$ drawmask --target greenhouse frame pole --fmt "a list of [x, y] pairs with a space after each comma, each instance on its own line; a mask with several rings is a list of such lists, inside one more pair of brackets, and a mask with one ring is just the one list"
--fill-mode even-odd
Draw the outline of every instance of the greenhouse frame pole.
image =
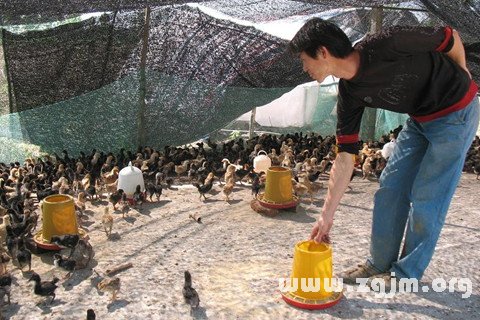
[[[377, 113], [375, 108], [365, 108], [365, 112], [364, 116], [366, 121], [365, 122], [365, 139], [375, 139], [376, 125], [376, 121]], [[383, 7], [380, 6], [372, 8], [371, 13], [371, 24], [370, 33], [375, 33], [381, 30], [382, 26], [383, 14]]]
[[8, 95], [8, 106], [9, 112], [7, 113], [15, 113], [13, 112], [18, 110], [13, 110], [13, 95], [9, 74], [9, 69], [7, 55], [5, 48], [5, 42], [4, 42], [6, 30], [7, 29], [3, 28], [1, 30], [3, 57], [4, 61], [5, 73], [5, 78], [7, 83]]
[[249, 139], [253, 138], [254, 132], [254, 126], [256, 114], [256, 108], [253, 108], [251, 111], [251, 115], [249, 125]]
[[137, 146], [145, 146], [146, 141], [145, 126], [145, 119], [146, 103], [145, 99], [146, 95], [146, 76], [145, 72], [146, 66], [146, 60], [148, 49], [149, 30], [150, 18], [150, 7], [146, 7], [145, 12], [145, 20], [143, 34], [143, 42], [142, 47], [140, 64], [139, 95], [138, 125], [138, 133]]

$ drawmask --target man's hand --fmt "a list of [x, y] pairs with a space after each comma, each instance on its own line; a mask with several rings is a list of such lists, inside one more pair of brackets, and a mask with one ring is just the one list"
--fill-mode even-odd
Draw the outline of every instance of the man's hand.
[[329, 232], [333, 224], [333, 217], [331, 218], [326, 218], [325, 219], [323, 215], [321, 215], [315, 224], [313, 228], [310, 236], [310, 240], [314, 240], [314, 241], [319, 243], [321, 242], [330, 243], [330, 241]]
[[321, 214], [314, 226], [309, 239], [319, 242], [325, 242], [329, 243], [329, 232], [333, 224], [333, 218], [337, 207], [349, 183], [354, 167], [354, 156], [345, 152], [340, 152], [337, 156], [335, 160], [331, 171], [328, 185], [328, 189], [324, 205], [321, 211]]

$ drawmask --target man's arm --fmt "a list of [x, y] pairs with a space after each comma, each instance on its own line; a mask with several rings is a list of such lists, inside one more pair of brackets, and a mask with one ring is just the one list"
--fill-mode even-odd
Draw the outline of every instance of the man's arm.
[[320, 216], [313, 229], [310, 238], [318, 242], [322, 242], [328, 236], [330, 229], [333, 224], [333, 219], [335, 211], [349, 184], [354, 167], [354, 155], [346, 152], [339, 152], [335, 160], [330, 175], [327, 194], [325, 200]]
[[452, 48], [445, 54], [449, 57], [454, 61], [467, 72], [471, 79], [471, 75], [467, 67], [466, 63], [466, 59], [464, 47], [459, 34], [456, 30], [453, 30], [452, 34], [454, 42]]

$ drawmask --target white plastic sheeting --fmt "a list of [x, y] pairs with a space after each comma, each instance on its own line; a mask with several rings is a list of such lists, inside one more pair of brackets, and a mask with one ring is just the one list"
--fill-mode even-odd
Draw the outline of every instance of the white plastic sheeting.
[[[321, 87], [334, 87], [336, 83], [334, 80], [328, 79], [321, 84], [315, 81], [303, 84], [296, 87], [291, 91], [286, 93], [279, 98], [265, 105], [256, 108], [255, 122], [261, 126], [285, 128], [286, 127], [303, 127], [313, 125], [316, 109], [320, 103], [319, 96]], [[237, 119], [241, 121], [250, 121], [251, 112], [247, 112]]]

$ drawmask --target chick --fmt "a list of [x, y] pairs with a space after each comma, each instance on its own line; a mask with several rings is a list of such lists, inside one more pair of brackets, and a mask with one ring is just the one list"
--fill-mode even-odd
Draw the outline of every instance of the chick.
[[208, 177], [205, 181], [206, 182], [202, 185], [201, 185], [197, 183], [193, 183], [193, 184], [197, 189], [200, 195], [200, 199], [203, 197], [206, 201], [206, 197], [205, 194], [209, 192], [212, 188], [213, 184], [213, 177], [212, 179], [207, 181]]
[[226, 184], [228, 180], [232, 181], [232, 179], [234, 184], [235, 182], [235, 176], [236, 166], [232, 164], [231, 164], [227, 166], [224, 176], [224, 180]]
[[94, 185], [89, 185], [85, 190], [86, 194], [90, 199], [92, 201], [95, 199], [93, 198], [97, 199], [96, 189]]
[[87, 312], [86, 320], [96, 320], [96, 315], [93, 309], [88, 309]]
[[162, 193], [162, 186], [159, 184], [155, 184], [151, 182], [150, 182], [146, 184], [146, 189], [148, 193], [150, 202], [152, 202], [152, 196], [155, 195], [156, 195], [157, 201], [158, 202]]
[[64, 277], [66, 278], [70, 277], [73, 272], [76, 268], [76, 261], [65, 257], [61, 257], [63, 256], [59, 254], [54, 254], [53, 258], [54, 260], [54, 265], [57, 267], [62, 268], [68, 271], [67, 275]]
[[235, 181], [232, 176], [232, 178], [227, 179], [225, 185], [223, 188], [223, 192], [225, 196], [225, 200], [227, 203], [230, 199], [229, 197], [231, 194], [235, 185]]
[[107, 207], [105, 207], [103, 216], [102, 217], [102, 223], [106, 234], [108, 239], [110, 237], [113, 225], [113, 221], [114, 221], [113, 217], [109, 212], [109, 208]]
[[125, 218], [125, 215], [130, 211], [130, 207], [129, 202], [127, 198], [125, 192], [122, 197], [122, 208], [121, 206], [122, 217]]
[[1, 297], [0, 301], [4, 302], [3, 301], [3, 297], [6, 295], [8, 300], [8, 304], [10, 304], [10, 291], [11, 287], [12, 279], [11, 275], [7, 274], [6, 274], [0, 277], [0, 297]]
[[112, 193], [109, 197], [109, 202], [112, 203], [113, 207], [113, 210], [116, 210], [116, 205], [121, 201], [123, 197], [124, 191], [123, 189], [118, 189], [117, 191]]
[[107, 193], [107, 194], [111, 194], [117, 191], [118, 185], [118, 180], [115, 181], [115, 182], [107, 184], [104, 184], [104, 188]]
[[477, 163], [472, 166], [473, 172], [477, 175], [476, 179], [479, 180], [480, 176], [480, 162], [478, 163]]
[[11, 260], [9, 255], [3, 252], [1, 253], [0, 254], [0, 266], [1, 270], [0, 271], [0, 275], [2, 275], [7, 273], [7, 265], [10, 260]]
[[183, 295], [186, 303], [190, 304], [191, 308], [197, 308], [199, 305], [200, 301], [199, 296], [197, 292], [192, 286], [192, 280], [191, 275], [189, 271], [185, 271], [184, 273], [185, 281], [184, 286], [182, 292]]
[[133, 198], [135, 205], [139, 205], [141, 206], [145, 200], [145, 195], [141, 190], [141, 186], [139, 185], [137, 185], [135, 191], [133, 195]]
[[82, 215], [83, 213], [83, 212], [86, 208], [86, 203], [85, 192], [79, 192], [79, 193], [76, 200], [75, 198], [75, 209], [81, 213]]
[[89, 265], [90, 261], [94, 254], [93, 248], [91, 244], [85, 239], [80, 239], [78, 243], [72, 251], [69, 258], [73, 259], [76, 263], [76, 269], [83, 269], [85, 268]]
[[261, 183], [261, 179], [260, 175], [256, 174], [255, 173], [251, 187], [252, 193], [252, 194], [256, 200], [257, 197], [259, 192], [265, 185]]
[[6, 242], [7, 250], [10, 256], [11, 257], [13, 258], [14, 257], [16, 253], [17, 243], [17, 238], [15, 237], [9, 237], [11, 236], [7, 237]]
[[100, 291], [105, 292], [111, 292], [112, 296], [111, 301], [115, 301], [117, 293], [119, 292], [121, 287], [121, 283], [120, 278], [116, 277], [112, 278], [106, 278], [101, 281], [97, 284], [97, 287]]
[[313, 203], [313, 195], [323, 188], [323, 184], [321, 183], [314, 183], [312, 182], [308, 179], [309, 178], [304, 176], [302, 183], [307, 187], [308, 191], [307, 191], [310, 196], [311, 203]]
[[51, 239], [51, 243], [53, 243], [59, 246], [68, 248], [73, 249], [78, 243], [81, 237], [77, 234], [64, 234], [66, 235], [56, 236], [52, 236]]
[[307, 177], [310, 182], [315, 182], [319, 177], [321, 173], [321, 171], [319, 170], [316, 171], [312, 173], [309, 173]]
[[298, 178], [296, 179], [292, 179], [292, 183], [293, 191], [296, 196], [300, 197], [308, 193], [308, 187], [303, 184], [297, 181], [298, 179]]
[[31, 271], [31, 253], [25, 246], [24, 240], [23, 238], [19, 238], [17, 243], [18, 249], [17, 247], [16, 258], [17, 259], [20, 269], [23, 270], [23, 265], [28, 265], [29, 267], [28, 271]]
[[29, 281], [35, 281], [34, 292], [37, 295], [45, 297], [52, 296], [52, 300], [51, 300], [50, 304], [54, 302], [55, 296], [55, 291], [58, 286], [56, 284], [59, 280], [59, 279], [55, 277], [50, 281], [41, 281], [41, 280], [40, 276], [36, 273], [34, 271]]
[[366, 158], [362, 166], [363, 175], [362, 179], [365, 179], [369, 177], [374, 171], [373, 163], [374, 159], [374, 155], [372, 154]]
[[188, 170], [190, 162], [189, 160], [185, 160], [181, 165], [175, 165], [174, 169], [177, 175], [177, 179], [178, 178]]

